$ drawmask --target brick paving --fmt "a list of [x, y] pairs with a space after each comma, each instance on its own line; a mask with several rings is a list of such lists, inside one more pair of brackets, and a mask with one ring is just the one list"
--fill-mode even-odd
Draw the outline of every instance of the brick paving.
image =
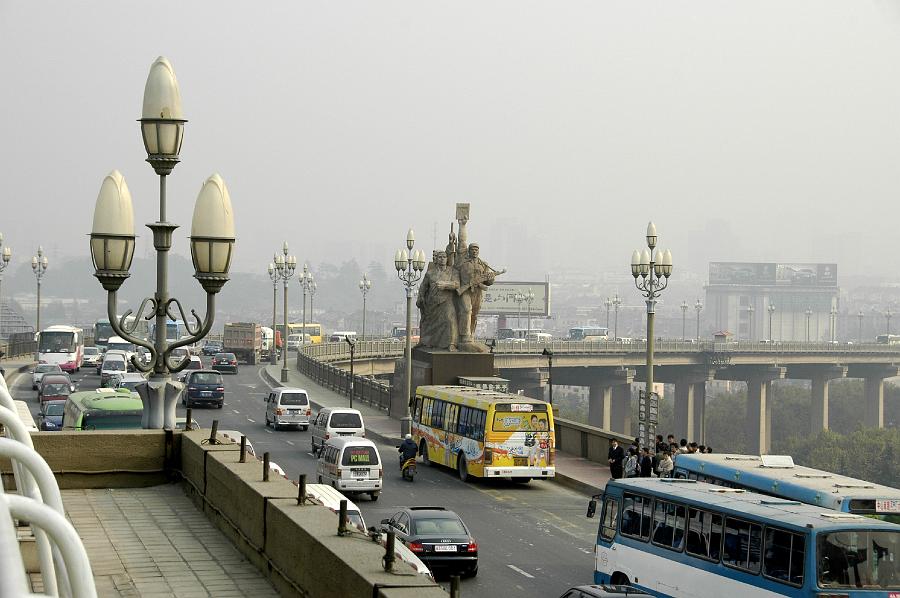
[[[67, 514], [79, 533], [87, 550], [100, 598], [250, 596], [256, 598], [278, 597], [278, 593], [266, 579], [194, 505], [177, 484], [146, 488], [63, 490], [62, 495]], [[33, 590], [41, 588], [37, 579]]]

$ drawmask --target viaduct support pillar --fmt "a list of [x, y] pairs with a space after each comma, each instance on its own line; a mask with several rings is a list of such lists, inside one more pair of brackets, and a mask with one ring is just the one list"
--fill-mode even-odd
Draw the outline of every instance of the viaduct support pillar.
[[[630, 431], [630, 421], [631, 417], [630, 404], [630, 385], [634, 379], [635, 371], [627, 368], [595, 368], [592, 372], [596, 372], [597, 376], [592, 376], [589, 385], [588, 424], [606, 430], [619, 432], [620, 428]], [[623, 413], [619, 413], [613, 406], [615, 402], [614, 391], [618, 387], [624, 387], [629, 389], [627, 410]], [[626, 416], [628, 420], [627, 425], [622, 421]]]
[[666, 368], [671, 374], [671, 378], [663, 381], [674, 383], [675, 388], [674, 403], [675, 428], [673, 432], [678, 439], [684, 438], [690, 441], [703, 442], [703, 423], [705, 415], [705, 389], [706, 381], [713, 379], [717, 370], [711, 368], [694, 366], [688, 367], [683, 366]]
[[786, 371], [785, 367], [769, 365], [743, 365], [731, 367], [724, 371], [720, 371], [716, 376], [718, 379], [745, 380], [747, 385], [746, 425], [745, 432], [747, 454], [768, 454], [771, 449], [771, 426], [772, 406], [770, 401], [771, 381], [784, 378]]
[[810, 426], [810, 434], [815, 435], [829, 428], [829, 383], [833, 379], [846, 377], [848, 370], [848, 366], [826, 364], [818, 365], [809, 364], [809, 365], [788, 366], [787, 377], [794, 379], [809, 379], [811, 383]]
[[612, 404], [613, 386], [603, 383], [594, 383], [589, 386], [588, 424], [606, 430], [611, 430], [612, 416]]
[[706, 390], [706, 381], [693, 384], [694, 404], [694, 436], [693, 440], [701, 444], [705, 444], [706, 440], [705, 433], [705, 412]]
[[621, 384], [613, 387], [612, 392], [611, 425], [610, 430], [632, 437], [632, 414], [631, 401], [632, 397], [631, 384]]
[[897, 376], [900, 371], [900, 367], [886, 364], [861, 364], [849, 366], [848, 377], [859, 377], [864, 379], [864, 403], [863, 410], [864, 414], [863, 421], [865, 427], [872, 428], [884, 428], [884, 379]]

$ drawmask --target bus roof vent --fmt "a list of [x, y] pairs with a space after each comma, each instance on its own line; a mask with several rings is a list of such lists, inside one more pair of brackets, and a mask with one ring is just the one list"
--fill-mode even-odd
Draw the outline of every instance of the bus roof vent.
[[823, 479], [832, 478], [833, 476], [831, 473], [795, 473], [794, 477], [798, 478], [807, 479]]
[[788, 455], [762, 455], [760, 458], [762, 462], [762, 467], [773, 468], [791, 468], [795, 467], [792, 457]]
[[834, 511], [829, 512], [824, 512], [820, 513], [821, 517], [832, 520], [857, 520], [866, 519], [864, 516], [856, 514]]
[[761, 499], [758, 504], [765, 505], [771, 505], [769, 506], [777, 505], [781, 506], [792, 505], [799, 505], [803, 504], [799, 501], [793, 500], [778, 499], [778, 498], [771, 497], [769, 498]]
[[744, 489], [737, 488], [721, 487], [717, 486], [708, 490], [709, 492], [723, 494], [727, 493], [732, 494], [738, 494], [746, 492]]
[[862, 482], [842, 482], [840, 483], [835, 483], [834, 486], [836, 488], [857, 488], [874, 489], [875, 485], [870, 483]]
[[724, 457], [726, 461], [760, 461], [760, 457], [751, 455], [729, 455]]
[[697, 480], [682, 478], [658, 478], [658, 481], [662, 483], [675, 484], [696, 484]]

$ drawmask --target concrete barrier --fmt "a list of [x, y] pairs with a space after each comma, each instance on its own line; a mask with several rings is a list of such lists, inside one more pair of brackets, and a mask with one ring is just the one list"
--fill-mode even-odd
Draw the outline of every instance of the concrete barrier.
[[635, 438], [584, 424], [559, 418], [554, 418], [557, 449], [567, 453], [606, 465], [608, 461], [609, 442], [614, 438], [627, 447]]
[[420, 575], [386, 573], [380, 565], [385, 550], [360, 532], [337, 536], [338, 517], [326, 508], [314, 505], [297, 506], [297, 486], [274, 473], [268, 482], [262, 482], [262, 463], [250, 456], [246, 463], [239, 463], [239, 446], [235, 444], [218, 445], [208, 443], [208, 432], [193, 431], [182, 433], [182, 468], [187, 492], [208, 517], [235, 543], [236, 547], [264, 573], [283, 596], [300, 596], [314, 598], [335, 598], [347, 596], [379, 596], [383, 598], [435, 598], [448, 595], [440, 586]]

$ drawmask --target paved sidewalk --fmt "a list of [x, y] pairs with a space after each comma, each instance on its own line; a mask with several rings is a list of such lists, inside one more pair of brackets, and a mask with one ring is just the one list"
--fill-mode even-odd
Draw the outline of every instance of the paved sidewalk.
[[[98, 595], [105, 598], [166, 597], [277, 598], [278, 594], [268, 581], [194, 505], [178, 484], [144, 488], [66, 490], [62, 492], [66, 512], [82, 539], [90, 559]], [[35, 592], [40, 590], [40, 574], [32, 575]]]
[[[598, 463], [558, 451], [556, 451], [556, 472], [555, 481], [574, 490], [588, 494], [601, 494], [611, 474], [608, 467]], [[348, 397], [320, 386], [316, 382], [297, 371], [295, 359], [288, 359], [288, 381], [285, 385], [280, 382], [281, 365], [269, 365], [264, 368], [265, 377], [272, 386], [291, 386], [306, 389], [314, 406], [318, 409], [325, 407], [349, 407]], [[359, 401], [354, 401], [353, 407], [361, 412], [364, 418], [367, 432], [388, 442], [400, 443], [400, 421], [386, 415], [382, 410], [371, 407]]]

